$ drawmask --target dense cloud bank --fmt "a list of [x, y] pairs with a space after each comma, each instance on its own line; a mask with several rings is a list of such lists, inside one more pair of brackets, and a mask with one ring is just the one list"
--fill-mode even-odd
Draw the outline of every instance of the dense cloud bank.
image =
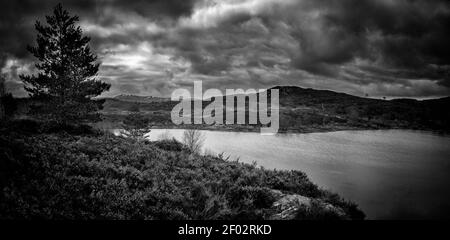
[[[71, 0], [62, 2], [64, 6], [81, 18], [80, 24], [88, 35], [92, 37], [92, 46], [99, 54], [103, 62], [99, 77], [113, 84], [109, 95], [124, 94], [145, 94], [168, 96], [173, 89], [179, 87], [192, 87], [192, 80], [204, 80], [204, 87], [227, 88], [262, 88], [277, 85], [293, 85], [334, 90], [358, 95], [404, 97], [431, 97], [449, 95], [450, 79], [449, 75], [450, 63], [450, 5], [448, 1], [410, 0], [380, 0], [376, 1], [352, 0], [231, 0], [215, 1], [199, 0], [195, 1], [157, 0], [112, 0], [90, 1]], [[32, 57], [25, 51], [25, 46], [34, 42], [33, 24], [36, 19], [42, 19], [58, 1], [2, 1], [0, 16], [0, 58], [7, 85], [16, 95], [24, 94], [17, 73], [33, 71]]]

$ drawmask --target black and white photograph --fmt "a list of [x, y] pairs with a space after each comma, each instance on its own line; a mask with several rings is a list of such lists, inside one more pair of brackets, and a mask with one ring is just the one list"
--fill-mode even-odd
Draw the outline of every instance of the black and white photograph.
[[[450, 2], [444, 0], [115, 0], [0, 0], [0, 220], [158, 220], [172, 220], [178, 224], [173, 232], [178, 236], [202, 237], [212, 239], [219, 236], [254, 235], [264, 238], [277, 231], [276, 225], [301, 220], [335, 221], [410, 220], [446, 220], [450, 219]], [[216, 221], [224, 222], [219, 230], [202, 224]], [[245, 220], [257, 225], [238, 225]], [[200, 220], [195, 228], [189, 220]]]

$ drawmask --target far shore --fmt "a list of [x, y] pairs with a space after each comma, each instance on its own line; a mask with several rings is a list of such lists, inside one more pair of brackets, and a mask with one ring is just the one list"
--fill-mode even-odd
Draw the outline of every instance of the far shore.
[[[308, 126], [304, 128], [280, 128], [277, 133], [286, 134], [297, 134], [320, 133], [332, 132], [345, 131], [353, 131], [376, 130], [400, 130], [421, 131], [432, 132], [438, 134], [449, 134], [448, 132], [442, 131], [438, 131], [431, 129], [400, 128], [385, 127], [385, 128], [380, 127], [376, 128], [341, 126]], [[242, 125], [176, 125], [173, 124], [169, 125], [160, 125], [156, 124], [151, 126], [151, 129], [194, 129], [210, 131], [235, 132], [249, 132], [260, 133], [260, 126]], [[110, 123], [105, 126], [100, 122], [93, 125], [100, 129], [121, 129], [120, 125]]]

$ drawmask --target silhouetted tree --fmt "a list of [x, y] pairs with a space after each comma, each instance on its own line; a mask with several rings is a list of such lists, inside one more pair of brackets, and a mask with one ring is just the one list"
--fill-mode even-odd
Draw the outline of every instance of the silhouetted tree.
[[0, 101], [1, 109], [2, 113], [0, 113], [0, 115], [2, 114], [3, 116], [0, 116], [0, 119], [4, 118], [8, 119], [11, 118], [17, 109], [17, 104], [16, 100], [11, 93], [7, 93], [0, 97]]
[[17, 108], [17, 104], [15, 99], [14, 98], [11, 93], [7, 93], [4, 84], [5, 80], [4, 76], [0, 75], [0, 120], [2, 120], [7, 119], [13, 115]]
[[37, 33], [37, 46], [33, 47], [28, 45], [27, 49], [40, 61], [35, 65], [38, 71], [36, 75], [20, 76], [25, 85], [26, 90], [32, 98], [42, 100], [46, 103], [44, 108], [40, 109], [40, 113], [46, 113], [54, 120], [65, 123], [74, 122], [78, 122], [84, 120], [99, 120], [99, 115], [95, 113], [102, 105], [103, 101], [96, 101], [92, 99], [94, 97], [109, 89], [110, 85], [96, 79], [97, 74], [100, 64], [97, 60], [97, 56], [93, 53], [88, 45], [90, 38], [83, 35], [81, 27], [74, 25], [79, 20], [78, 16], [72, 16], [59, 4], [54, 8], [53, 15], [46, 17], [47, 25], [42, 25], [38, 20], [35, 25]]

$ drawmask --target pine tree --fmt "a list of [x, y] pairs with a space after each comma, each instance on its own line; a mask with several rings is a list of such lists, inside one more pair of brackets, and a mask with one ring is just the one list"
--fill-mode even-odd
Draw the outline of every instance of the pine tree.
[[96, 79], [100, 64], [97, 60], [97, 56], [91, 52], [89, 45], [90, 38], [83, 35], [82, 29], [74, 24], [79, 20], [79, 16], [71, 16], [68, 11], [63, 9], [62, 5], [58, 4], [53, 11], [53, 15], [46, 17], [46, 26], [37, 21], [35, 25], [37, 33], [37, 46], [28, 46], [27, 49], [40, 61], [35, 65], [38, 72], [36, 75], [20, 76], [25, 85], [25, 89], [33, 99], [37, 99], [46, 103], [44, 108], [40, 109], [40, 113], [44, 114], [54, 120], [61, 123], [76, 123], [85, 120], [98, 120], [99, 116], [95, 113], [101, 106], [103, 102], [93, 100], [92, 98], [99, 95], [103, 92], [109, 90], [110, 85]]

